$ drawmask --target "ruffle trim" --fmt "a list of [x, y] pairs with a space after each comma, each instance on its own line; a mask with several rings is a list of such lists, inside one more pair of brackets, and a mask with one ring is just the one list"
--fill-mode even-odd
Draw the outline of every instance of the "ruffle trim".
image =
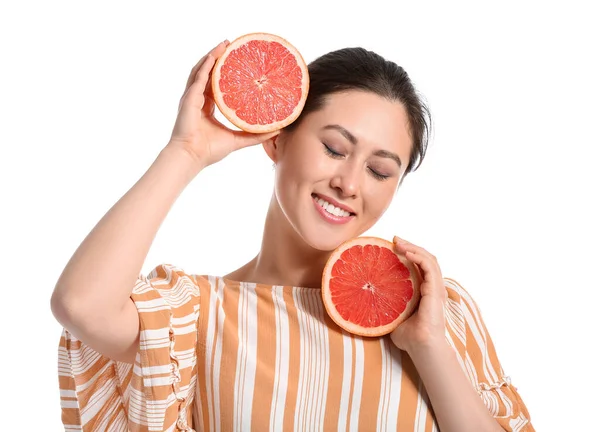
[[477, 391], [480, 395], [485, 391], [490, 391], [499, 389], [504, 386], [505, 386], [509, 387], [511, 384], [511, 380], [510, 376], [502, 376], [500, 380], [492, 383], [479, 383], [477, 390]]
[[190, 397], [190, 392], [188, 391], [186, 395], [183, 395], [180, 389], [181, 377], [179, 369], [179, 361], [175, 353], [175, 334], [171, 323], [169, 326], [169, 335], [170, 345], [169, 352], [171, 363], [171, 383], [174, 394], [178, 403], [178, 415], [176, 425], [178, 431], [185, 432], [196, 432], [189, 425], [187, 421], [187, 413], [188, 401]]

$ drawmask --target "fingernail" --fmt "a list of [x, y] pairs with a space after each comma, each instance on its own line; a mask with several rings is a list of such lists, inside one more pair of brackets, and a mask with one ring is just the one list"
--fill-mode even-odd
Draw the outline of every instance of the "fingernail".
[[399, 237], [395, 236], [393, 238], [393, 242], [396, 243], [402, 242], [401, 241], [401, 239]]

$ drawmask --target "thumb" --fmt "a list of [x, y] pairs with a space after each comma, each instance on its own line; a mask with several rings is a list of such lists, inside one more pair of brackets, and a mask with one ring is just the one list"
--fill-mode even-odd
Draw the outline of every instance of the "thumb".
[[239, 149], [259, 144], [279, 134], [281, 130], [276, 130], [276, 131], [264, 133], [251, 133], [243, 131], [234, 131], [235, 141], [235, 145], [236, 149]]

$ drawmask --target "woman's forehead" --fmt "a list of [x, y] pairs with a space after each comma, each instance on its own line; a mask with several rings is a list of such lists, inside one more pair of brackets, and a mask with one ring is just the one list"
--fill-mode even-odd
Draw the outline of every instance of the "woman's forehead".
[[394, 146], [398, 152], [406, 146], [410, 146], [411, 141], [408, 118], [406, 110], [402, 104], [370, 92], [360, 91], [348, 91], [350, 92], [336, 93], [328, 96], [324, 104], [319, 110], [312, 113], [305, 119], [308, 127], [331, 134], [340, 133], [344, 135], [343, 130], [348, 131], [355, 138], [356, 142], [373, 146], [382, 147]]

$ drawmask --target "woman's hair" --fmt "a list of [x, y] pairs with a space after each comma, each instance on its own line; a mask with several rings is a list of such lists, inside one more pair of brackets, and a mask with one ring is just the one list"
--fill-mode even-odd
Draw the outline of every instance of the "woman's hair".
[[293, 131], [306, 115], [322, 108], [328, 96], [335, 93], [351, 90], [357, 90], [371, 92], [387, 99], [401, 103], [406, 109], [409, 122], [409, 132], [412, 139], [412, 147], [409, 162], [405, 173], [412, 172], [419, 167], [425, 155], [431, 131], [431, 115], [429, 109], [415, 89], [405, 70], [394, 62], [386, 60], [380, 55], [362, 48], [344, 48], [326, 54], [312, 61], [308, 66], [310, 82], [309, 92], [304, 108], [296, 121], [286, 127], [286, 131]]

